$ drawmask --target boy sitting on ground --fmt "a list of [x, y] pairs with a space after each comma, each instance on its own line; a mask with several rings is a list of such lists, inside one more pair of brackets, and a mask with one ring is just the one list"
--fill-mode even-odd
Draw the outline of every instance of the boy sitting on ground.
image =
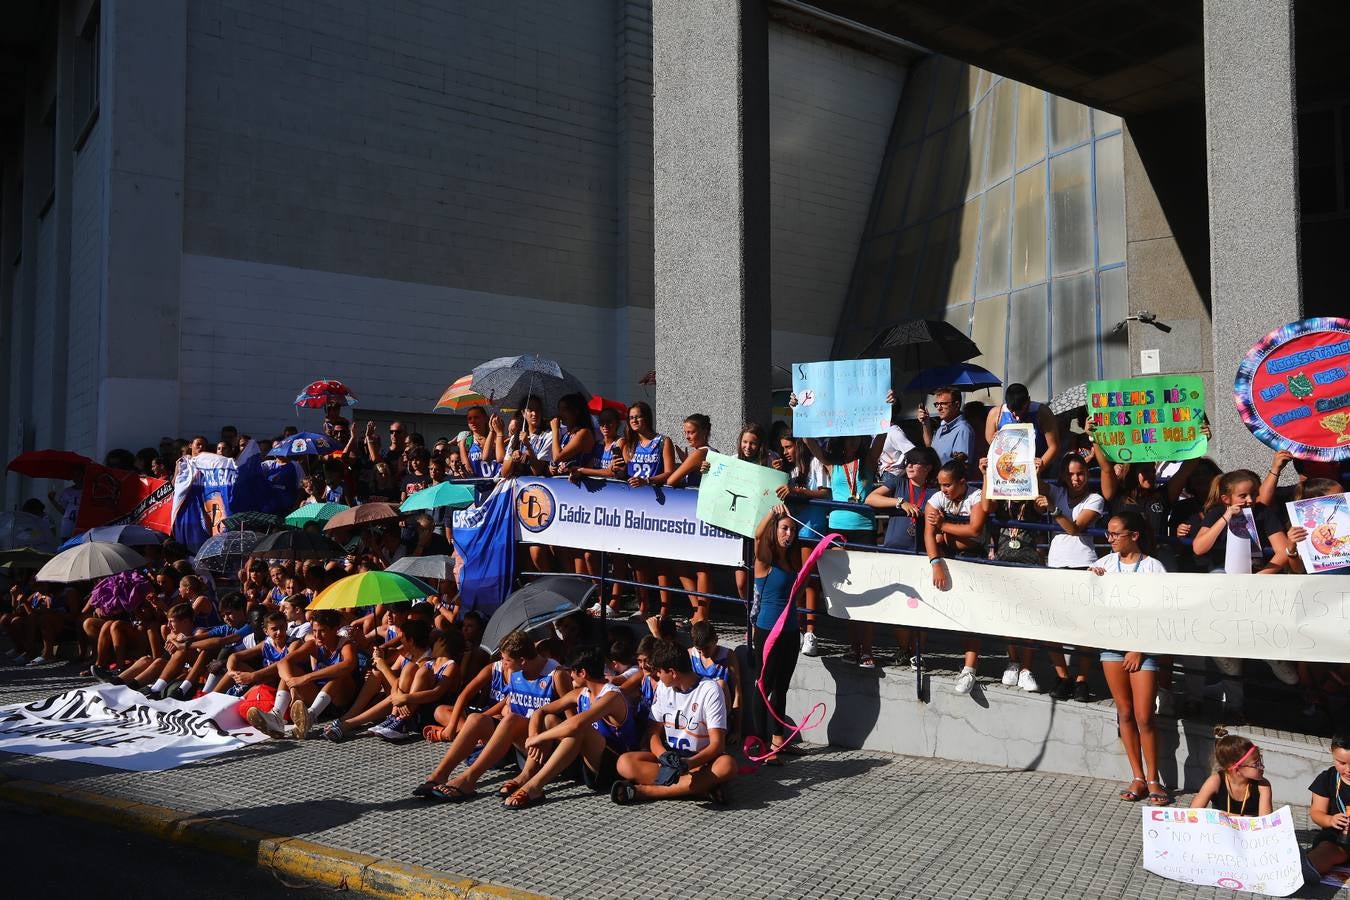
[[343, 620], [336, 610], [316, 610], [312, 616], [314, 627], [312, 635], [278, 662], [280, 687], [272, 710], [267, 712], [252, 708], [248, 713], [249, 724], [274, 738], [286, 736], [284, 716], [288, 707], [297, 740], [308, 738], [311, 723], [331, 704], [339, 707], [349, 703], [355, 694], [354, 674], [357, 664], [355, 650], [347, 639], [338, 633]]
[[650, 665], [659, 680], [650, 712], [648, 749], [626, 753], [617, 761], [620, 778], [611, 789], [611, 800], [622, 805], [641, 800], [671, 799], [703, 795], [719, 803], [725, 802], [724, 786], [737, 774], [736, 762], [726, 751], [727, 715], [723, 690], [717, 681], [696, 675], [687, 652], [672, 642], [659, 640], [651, 650]]
[[267, 615], [265, 622], [265, 638], [250, 648], [234, 652], [226, 659], [226, 672], [216, 683], [209, 686], [207, 692], [225, 692], [235, 685], [250, 686], [257, 684], [276, 685], [279, 681], [278, 663], [287, 655], [292, 645], [287, 633], [287, 616], [281, 612], [274, 612]]
[[158, 696], [160, 687], [167, 683], [168, 678], [161, 680], [161, 672], [171, 678], [181, 672], [181, 663], [179, 670], [169, 669], [166, 664], [184, 645], [193, 632], [193, 611], [190, 604], [180, 602], [171, 607], [168, 613], [168, 622], [161, 627], [163, 639], [160, 651], [156, 654], [143, 656], [134, 662], [119, 676], [108, 676], [107, 681], [114, 684], [120, 684], [135, 689], [148, 697]]
[[[340, 741], [354, 728], [374, 722], [381, 722], [369, 731], [389, 741], [405, 740], [415, 734], [415, 717], [425, 706], [438, 702], [452, 684], [445, 676], [454, 667], [451, 660], [437, 659], [432, 649], [430, 627], [425, 621], [410, 620], [404, 623], [402, 635], [396, 648], [388, 644], [375, 648], [373, 656], [375, 674], [386, 683], [386, 696], [368, 709], [349, 718], [339, 717], [326, 725], [322, 733], [324, 737], [335, 742]], [[392, 664], [396, 655], [402, 663], [396, 667]]]

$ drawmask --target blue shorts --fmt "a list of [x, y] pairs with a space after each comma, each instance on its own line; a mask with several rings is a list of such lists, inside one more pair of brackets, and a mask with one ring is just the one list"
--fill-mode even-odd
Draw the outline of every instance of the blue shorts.
[[[1100, 653], [1100, 661], [1103, 663], [1123, 663], [1124, 659], [1124, 653], [1116, 651], [1102, 650]], [[1140, 670], [1143, 671], [1156, 672], [1161, 668], [1153, 656], [1144, 655]]]

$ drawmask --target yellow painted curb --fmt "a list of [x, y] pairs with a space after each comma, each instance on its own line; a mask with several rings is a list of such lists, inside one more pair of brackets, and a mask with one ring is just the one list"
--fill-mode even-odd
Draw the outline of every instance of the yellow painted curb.
[[475, 880], [467, 876], [382, 859], [176, 810], [62, 786], [0, 776], [0, 799], [40, 810], [134, 830], [174, 842], [252, 862], [279, 875], [384, 898], [462, 898], [466, 900], [540, 900], [541, 895]]

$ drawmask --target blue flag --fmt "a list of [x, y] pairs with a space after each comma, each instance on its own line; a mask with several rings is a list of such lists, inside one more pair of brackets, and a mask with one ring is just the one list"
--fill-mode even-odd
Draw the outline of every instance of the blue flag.
[[509, 483], [503, 482], [478, 506], [453, 513], [453, 540], [455, 552], [462, 562], [458, 577], [462, 611], [476, 609], [485, 617], [489, 617], [510, 593], [514, 577], [515, 538], [513, 493]]
[[212, 453], [202, 453], [196, 456], [180, 459], [174, 480], [174, 494], [172, 512], [173, 538], [193, 552], [208, 538], [219, 531], [219, 523], [231, 513], [232, 494], [237, 473], [236, 462], [232, 459]]
[[284, 460], [268, 459], [255, 455], [247, 461], [239, 463], [236, 482], [233, 489], [232, 512], [252, 511], [284, 516], [294, 509], [299, 489], [299, 476], [293, 463]]

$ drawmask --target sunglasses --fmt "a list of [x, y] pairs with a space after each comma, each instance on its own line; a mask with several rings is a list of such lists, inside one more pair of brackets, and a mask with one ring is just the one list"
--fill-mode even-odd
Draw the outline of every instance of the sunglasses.
[[1131, 531], [1119, 532], [1108, 531], [1104, 534], [1108, 540], [1120, 539], [1136, 533]]

